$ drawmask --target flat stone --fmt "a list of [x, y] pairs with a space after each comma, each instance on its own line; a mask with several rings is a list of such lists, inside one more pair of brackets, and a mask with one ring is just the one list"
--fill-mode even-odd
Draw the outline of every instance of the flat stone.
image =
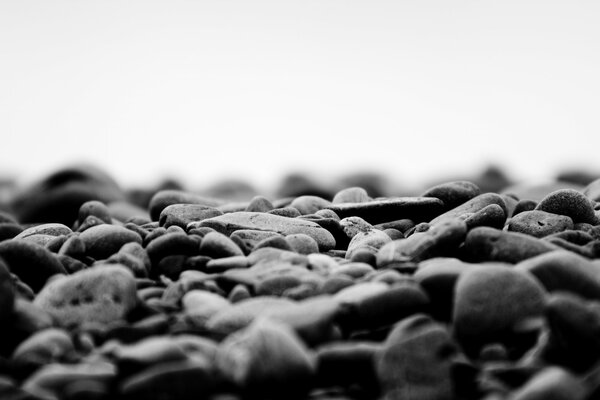
[[444, 208], [443, 202], [437, 198], [431, 197], [394, 197], [396, 198], [377, 199], [368, 202], [354, 203], [346, 203], [330, 205], [326, 208], [333, 211], [342, 219], [347, 217], [356, 216], [360, 217], [372, 224], [377, 224], [390, 221], [408, 218], [416, 222], [428, 221], [443, 212]]
[[173, 204], [164, 208], [161, 212], [159, 218], [159, 225], [167, 228], [173, 225], [186, 229], [190, 223], [199, 221], [221, 215], [224, 213], [213, 207], [199, 204]]
[[24, 230], [15, 237], [15, 239], [23, 239], [33, 235], [44, 234], [44, 235], [57, 236], [72, 234], [72, 230], [64, 224], [56, 223], [45, 223], [28, 228]]
[[473, 214], [478, 212], [490, 205], [495, 204], [500, 206], [504, 211], [507, 216], [508, 214], [507, 206], [505, 199], [501, 196], [495, 193], [485, 193], [475, 197], [448, 211], [447, 211], [430, 221], [430, 225], [434, 225], [449, 219], [462, 218], [467, 214]]
[[94, 322], [104, 324], [123, 319], [137, 304], [135, 276], [125, 267], [118, 265], [102, 265], [77, 272], [69, 276], [61, 276], [49, 281], [35, 298], [34, 304], [53, 315], [61, 326], [69, 327], [87, 322]]
[[197, 194], [179, 190], [162, 190], [155, 193], [151, 200], [148, 208], [150, 213], [150, 216], [153, 221], [159, 221], [161, 212], [168, 206], [175, 204], [193, 204], [213, 207], [217, 207], [225, 204], [224, 200], [202, 196]]
[[200, 226], [211, 227], [227, 235], [230, 235], [237, 230], [244, 229], [271, 231], [284, 235], [299, 233], [307, 234], [317, 241], [320, 251], [326, 251], [335, 248], [336, 243], [334, 237], [331, 233], [314, 222], [300, 219], [283, 217], [265, 213], [247, 212], [235, 212], [201, 221]]

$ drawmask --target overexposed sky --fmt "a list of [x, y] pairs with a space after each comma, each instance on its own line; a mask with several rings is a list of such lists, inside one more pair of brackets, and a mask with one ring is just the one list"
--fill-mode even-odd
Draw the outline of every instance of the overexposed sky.
[[258, 1], [246, 0], [182, 1], [122, 0], [0, 0], [0, 169], [26, 179], [43, 174], [68, 162], [82, 160], [99, 164], [125, 184], [151, 182], [169, 173], [196, 185], [226, 177], [239, 177], [264, 185], [292, 168], [334, 174], [365, 170], [383, 171], [399, 181], [414, 182], [453, 171], [467, 173], [493, 160], [521, 179], [541, 179], [561, 168], [575, 166], [600, 171], [600, 1], [464, 1], [430, 0], [362, 1], [344, 0]]

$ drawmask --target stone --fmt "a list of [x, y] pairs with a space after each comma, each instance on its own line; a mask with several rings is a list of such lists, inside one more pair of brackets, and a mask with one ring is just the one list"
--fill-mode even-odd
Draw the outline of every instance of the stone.
[[377, 392], [379, 385], [377, 373], [375, 367], [375, 361], [381, 350], [381, 344], [366, 341], [362, 342], [357, 341], [349, 342], [335, 341], [320, 346], [316, 351], [316, 371], [318, 386], [329, 387], [335, 386], [350, 387], [354, 385], [359, 385], [363, 388], [367, 389], [370, 393]]
[[68, 235], [72, 233], [71, 229], [63, 224], [57, 223], [43, 223], [45, 224], [36, 225], [26, 229], [22, 231], [22, 232], [15, 236], [15, 239], [24, 239], [31, 236], [40, 234], [54, 236]]
[[577, 376], [562, 368], [551, 366], [544, 369], [538, 373], [522, 386], [511, 394], [511, 400], [543, 400], [547, 399], [558, 400], [583, 400], [588, 399], [588, 389], [582, 381]]
[[574, 223], [585, 222], [595, 225], [598, 223], [594, 210], [594, 205], [591, 200], [582, 193], [573, 189], [561, 189], [551, 193], [542, 199], [536, 207], [536, 210], [539, 210], [570, 217]]
[[254, 398], [261, 398], [265, 397], [274, 398], [303, 398], [311, 387], [315, 372], [314, 360], [310, 355], [304, 344], [300, 341], [292, 330], [283, 324], [265, 319], [260, 319], [245, 329], [229, 336], [221, 343], [216, 361], [219, 370], [239, 387], [243, 392]]
[[280, 235], [266, 238], [257, 243], [254, 247], [252, 251], [258, 250], [258, 249], [267, 247], [271, 248], [275, 248], [288, 251], [294, 251], [290, 244], [286, 241], [284, 236]]
[[433, 197], [438, 198], [443, 201], [446, 211], [455, 208], [481, 194], [481, 190], [475, 183], [468, 181], [453, 181], [444, 183], [431, 187], [421, 194], [421, 197]]
[[377, 254], [377, 268], [383, 268], [394, 263], [417, 262], [430, 258], [444, 256], [451, 251], [457, 249], [463, 242], [467, 233], [466, 223], [456, 218], [443, 220], [425, 231], [412, 234], [408, 238], [391, 241], [380, 248]]
[[444, 205], [442, 201], [433, 197], [392, 197], [394, 198], [377, 199], [367, 202], [334, 204], [326, 208], [333, 211], [342, 219], [347, 217], [356, 216], [360, 217], [371, 224], [377, 224], [402, 219], [409, 218], [415, 222], [419, 222], [428, 221], [441, 213], [444, 209]]
[[186, 229], [190, 223], [200, 221], [224, 214], [214, 207], [198, 204], [171, 204], [162, 210], [159, 217], [159, 225], [167, 228], [173, 225]]
[[301, 215], [307, 215], [312, 214], [331, 205], [331, 202], [319, 196], [309, 195], [303, 195], [295, 198], [290, 204], [290, 206], [295, 208], [299, 211]]
[[203, 196], [180, 190], [161, 190], [156, 192], [151, 199], [148, 207], [152, 221], [159, 221], [161, 213], [166, 207], [175, 204], [193, 204], [213, 207], [217, 207], [226, 203], [222, 200]]
[[251, 200], [247, 206], [243, 211], [256, 212], [268, 212], [274, 209], [272, 202], [263, 196], [254, 196]]
[[587, 299], [600, 301], [600, 266], [596, 265], [586, 258], [564, 250], [558, 250], [549, 252], [530, 258], [519, 263], [515, 267], [515, 269], [522, 270], [534, 276], [545, 288], [549, 292], [570, 292], [574, 294]]
[[35, 292], [39, 291], [50, 277], [56, 274], [66, 274], [66, 270], [55, 255], [43, 247], [25, 240], [18, 240], [14, 239], [5, 241], [0, 243], [0, 256], [7, 264], [11, 272], [15, 274]]
[[459, 355], [459, 350], [445, 327], [424, 314], [418, 314], [402, 320], [395, 326], [386, 339], [376, 358], [376, 370], [382, 394], [382, 399], [388, 400], [405, 399], [423, 399], [450, 400], [455, 399], [452, 375], [453, 364]]
[[514, 264], [524, 260], [541, 254], [560, 249], [561, 248], [548, 242], [523, 233], [502, 231], [489, 227], [477, 227], [468, 232], [464, 244], [464, 252], [468, 259], [473, 262], [490, 261], [504, 262]]
[[596, 202], [600, 202], [600, 178], [597, 179], [589, 183], [582, 191], [582, 193], [586, 196], [592, 201]]
[[72, 257], [81, 260], [85, 259], [86, 254], [86, 250], [85, 243], [79, 236], [73, 235], [68, 238], [60, 247], [57, 253], [59, 256], [64, 255]]
[[105, 324], [124, 319], [131, 310], [137, 305], [136, 286], [134, 276], [126, 267], [118, 265], [102, 265], [77, 272], [69, 276], [61, 276], [48, 282], [34, 300], [34, 304], [52, 315], [62, 327], [78, 326], [85, 323], [90, 322]]
[[368, 232], [375, 228], [369, 223], [359, 217], [353, 216], [351, 217], [347, 217], [340, 220], [340, 225], [347, 237], [351, 239], [359, 233], [363, 232]]
[[473, 355], [478, 353], [482, 346], [489, 343], [510, 343], [518, 337], [520, 326], [533, 319], [540, 319], [543, 315], [546, 299], [546, 291], [536, 278], [526, 272], [505, 266], [487, 266], [483, 268], [473, 268], [463, 272], [456, 283], [453, 314], [453, 324], [455, 336], [467, 354]]
[[345, 257], [347, 259], [351, 259], [355, 252], [359, 250], [367, 249], [375, 254], [382, 247], [388, 243], [389, 243], [393, 240], [384, 232], [377, 229], [372, 229], [366, 232], [360, 232], [353, 236], [348, 246]]
[[523, 199], [524, 200], [519, 200], [514, 209], [512, 216], [513, 217], [517, 215], [522, 212], [535, 210], [536, 207], [538, 203], [537, 202], [533, 200]]
[[123, 245], [131, 242], [142, 243], [142, 239], [139, 234], [120, 226], [114, 225], [102, 224], [90, 228], [81, 233], [79, 237], [84, 242], [87, 255], [95, 259], [105, 259], [118, 252]]
[[67, 331], [57, 328], [47, 328], [34, 333], [19, 345], [13, 353], [11, 358], [17, 365], [31, 369], [36, 369], [50, 363], [68, 362], [76, 359], [77, 356], [75, 346], [71, 337]]
[[100, 201], [95, 200], [91, 200], [82, 204], [78, 211], [78, 217], [77, 221], [78, 225], [82, 224], [88, 216], [93, 216], [108, 224], [112, 224], [112, 218], [108, 206], [104, 203]]
[[231, 303], [226, 299], [216, 294], [202, 290], [191, 290], [182, 297], [182, 303], [183, 309], [186, 314], [191, 316], [195, 319], [202, 321], [206, 321], [219, 312], [231, 306]]
[[236, 256], [244, 256], [244, 254], [240, 248], [229, 237], [217, 232], [209, 232], [202, 238], [199, 249], [200, 254], [214, 258], [220, 258]]
[[538, 210], [534, 210], [530, 211], [524, 211], [511, 218], [507, 225], [507, 230], [517, 232], [524, 233], [539, 238], [567, 230], [573, 229], [574, 225], [572, 219], [569, 217], [564, 215], [560, 215]]
[[365, 189], [361, 187], [354, 186], [342, 189], [336, 193], [332, 200], [332, 204], [353, 203], [360, 203], [367, 202], [372, 200]]
[[178, 255], [195, 256], [200, 254], [200, 247], [201, 239], [196, 239], [191, 235], [187, 235], [183, 233], [168, 233], [158, 237], [147, 244], [146, 248], [145, 248], [152, 265], [157, 265], [160, 260], [169, 255]]
[[284, 235], [299, 233], [307, 234], [317, 241], [320, 251], [325, 251], [335, 248], [336, 243], [332, 234], [315, 222], [303, 220], [296, 218], [288, 218], [265, 213], [243, 212], [234, 212], [202, 221], [199, 225], [211, 227], [227, 235], [231, 235], [234, 232], [241, 229], [250, 229], [276, 232]]
[[477, 196], [448, 211], [445, 212], [430, 221], [430, 225], [434, 225], [446, 220], [451, 219], [464, 217], [465, 214], [472, 214], [476, 213], [490, 205], [495, 204], [501, 207], [506, 215], [508, 215], [506, 201], [502, 196], [494, 193], [485, 193]]
[[468, 230], [481, 226], [487, 226], [500, 229], [504, 227], [507, 217], [505, 212], [502, 207], [496, 204], [491, 204], [476, 212], [471, 214], [464, 214], [464, 220]]
[[285, 240], [289, 245], [292, 250], [300, 254], [308, 255], [309, 254], [318, 253], [319, 251], [318, 243], [311, 236], [301, 233], [296, 234], [290, 234], [285, 236]]

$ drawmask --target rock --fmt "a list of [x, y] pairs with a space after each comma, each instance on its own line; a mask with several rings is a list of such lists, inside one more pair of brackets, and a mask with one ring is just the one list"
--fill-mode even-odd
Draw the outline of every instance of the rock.
[[517, 232], [524, 233], [539, 238], [567, 230], [573, 229], [574, 226], [571, 218], [567, 216], [550, 213], [538, 210], [533, 210], [531, 211], [524, 211], [511, 218], [507, 226], [507, 230]]
[[444, 221], [451, 219], [464, 217], [465, 214], [473, 214], [478, 212], [490, 205], [495, 204], [501, 207], [504, 211], [506, 215], [508, 215], [506, 202], [502, 196], [494, 193], [485, 193], [477, 196], [448, 211], [445, 212], [430, 221], [430, 225], [435, 225]]
[[589, 183], [582, 191], [583, 194], [588, 197], [591, 201], [598, 202], [600, 201], [600, 178]]
[[468, 230], [481, 226], [487, 226], [500, 229], [504, 227], [507, 217], [506, 213], [502, 207], [496, 204], [491, 204], [474, 213], [470, 214], [464, 214], [463, 217]]
[[379, 249], [377, 256], [377, 265], [379, 269], [395, 263], [418, 262], [430, 258], [444, 256], [448, 255], [449, 252], [456, 249], [464, 241], [467, 231], [465, 222], [455, 218], [441, 221], [424, 232], [415, 233], [407, 238], [389, 242]]
[[588, 390], [579, 378], [563, 368], [557, 367], [547, 367], [541, 371], [532, 378], [524, 385], [511, 394], [511, 400], [544, 400], [548, 399], [557, 400], [583, 400], [588, 399]]
[[530, 258], [519, 263], [515, 267], [515, 269], [522, 270], [534, 276], [545, 288], [548, 292], [570, 292], [587, 299], [600, 301], [600, 266], [596, 265], [587, 259], [568, 251], [562, 250], [558, 250], [549, 252]]
[[231, 303], [226, 299], [214, 293], [202, 290], [192, 290], [183, 295], [182, 302], [184, 312], [192, 317], [201, 321], [206, 321], [214, 315], [223, 310], [231, 306]]
[[248, 252], [252, 251], [258, 243], [268, 238], [273, 237], [284, 237], [279, 233], [271, 231], [255, 230], [240, 229], [235, 231], [230, 234], [230, 238], [240, 246], [243, 246], [249, 250]]
[[316, 366], [317, 381], [320, 386], [327, 387], [337, 386], [348, 387], [359, 384], [361, 388], [365, 388], [372, 393], [377, 392], [379, 385], [377, 374], [375, 368], [375, 361], [381, 350], [381, 346], [379, 343], [367, 342], [348, 342], [336, 341], [324, 345], [318, 348], [316, 354]]
[[247, 206], [244, 211], [253, 212], [268, 212], [274, 209], [274, 207], [270, 200], [263, 196], [254, 196], [251, 200]]
[[367, 202], [372, 200], [364, 188], [354, 186], [356, 187], [349, 187], [341, 190], [336, 193], [332, 200], [332, 204], [353, 203], [360, 203]]
[[200, 254], [214, 258], [220, 258], [236, 256], [245, 256], [242, 251], [229, 237], [217, 232], [210, 232], [203, 237], [199, 248]]
[[178, 255], [195, 256], [200, 254], [200, 246], [201, 240], [196, 239], [191, 235], [187, 235], [183, 233], [169, 233], [160, 236], [148, 243], [146, 247], [146, 251], [153, 266], [158, 264], [160, 260], [167, 256], [174, 255]]
[[221, 215], [224, 213], [213, 207], [199, 204], [171, 204], [162, 210], [159, 217], [159, 225], [167, 228], [173, 225], [186, 229], [190, 223], [199, 221]]
[[300, 233], [298, 234], [294, 234], [286, 235], [285, 238], [286, 242], [288, 243], [292, 250], [298, 253], [307, 255], [309, 254], [318, 253], [319, 251], [318, 243], [310, 236], [305, 234]]
[[535, 210], [536, 207], [538, 203], [536, 202], [537, 201], [524, 199], [525, 200], [519, 200], [515, 207], [512, 216], [513, 217], [517, 215], [522, 212]]
[[453, 322], [455, 336], [467, 354], [477, 354], [482, 346], [488, 343], [512, 343], [518, 336], [520, 326], [533, 319], [539, 319], [543, 314], [546, 298], [546, 293], [542, 285], [531, 274], [505, 266], [488, 266], [484, 268], [475, 268], [463, 272], [456, 283]]
[[452, 375], [452, 367], [459, 354], [458, 348], [444, 326], [434, 321], [429, 316], [418, 314], [400, 321], [389, 334], [376, 358], [376, 369], [382, 393], [382, 398], [387, 400], [406, 399], [422, 399], [451, 400], [455, 398]]
[[68, 327], [80, 325], [87, 322], [106, 324], [123, 319], [137, 304], [135, 280], [132, 273], [125, 267], [118, 265], [103, 265], [77, 272], [69, 276], [61, 276], [48, 282], [34, 300], [34, 304], [52, 315], [61, 326]]
[[265, 319], [257, 321], [247, 328], [228, 337], [221, 344], [217, 357], [217, 365], [222, 373], [235, 383], [241, 390], [254, 398], [268, 397], [273, 398], [303, 398], [312, 386], [315, 370], [314, 361], [303, 344], [290, 329], [284, 325]]
[[44, 224], [36, 225], [26, 229], [21, 232], [15, 236], [15, 239], [24, 239], [31, 236], [36, 235], [46, 235], [55, 236], [68, 235], [72, 233], [71, 229], [64, 225], [59, 223], [46, 223]]
[[121, 247], [126, 244], [131, 242], [142, 243], [142, 239], [139, 234], [125, 228], [115, 225], [102, 224], [90, 228], [81, 233], [79, 237], [84, 242], [87, 255], [96, 259], [104, 259], [109, 257], [113, 254], [118, 252]]
[[393, 240], [383, 231], [376, 229], [372, 229], [366, 232], [359, 232], [358, 234], [354, 235], [348, 246], [345, 257], [347, 259], [351, 259], [356, 251], [367, 249], [375, 254], [382, 247]]
[[53, 363], [68, 362], [76, 359], [76, 350], [70, 335], [65, 330], [57, 328], [48, 328], [36, 332], [20, 344], [15, 350], [12, 355], [12, 360], [19, 366], [34, 370], [47, 364]]
[[0, 257], [3, 258], [12, 273], [16, 274], [19, 278], [37, 292], [42, 288], [48, 278], [56, 274], [65, 274], [66, 270], [54, 254], [50, 252], [41, 246], [24, 240], [18, 240], [12, 239], [0, 243]]
[[222, 200], [203, 196], [179, 190], [162, 190], [157, 192], [156, 192], [150, 201], [148, 209], [149, 209], [151, 219], [154, 221], [159, 221], [161, 213], [166, 207], [175, 204], [193, 204], [211, 207], [217, 207], [226, 203]]
[[303, 195], [298, 197], [297, 197], [291, 202], [290, 206], [295, 208], [299, 211], [301, 215], [306, 215], [313, 214], [316, 212], [329, 206], [331, 203], [330, 201], [318, 196], [310, 195]]
[[304, 220], [300, 219], [283, 217], [270, 214], [247, 212], [234, 212], [202, 221], [199, 226], [206, 226], [211, 227], [227, 235], [231, 235], [234, 232], [241, 229], [250, 229], [276, 232], [284, 235], [299, 233], [307, 234], [317, 241], [320, 251], [326, 251], [335, 247], [335, 239], [331, 233], [314, 222]]
[[90, 215], [99, 219], [103, 222], [107, 224], [112, 224], [112, 219], [109, 208], [105, 203], [95, 200], [84, 202], [79, 209], [78, 213], [78, 217], [77, 221], [78, 225], [82, 224]]
[[594, 210], [594, 206], [591, 200], [582, 193], [576, 190], [570, 189], [560, 189], [549, 194], [540, 201], [536, 208], [538, 210], [570, 217], [574, 223], [585, 222], [595, 225], [598, 223]]
[[468, 181], [453, 181], [451, 182], [443, 183], [427, 189], [420, 197], [433, 197], [438, 198], [443, 201], [446, 211], [455, 208], [479, 195], [481, 191], [479, 187], [475, 183]]
[[252, 251], [258, 250], [258, 249], [267, 247], [271, 248], [275, 248], [288, 251], [294, 251], [290, 244], [286, 241], [284, 236], [280, 235], [266, 238], [257, 243], [254, 247]]
[[341, 219], [339, 224], [349, 239], [351, 239], [359, 233], [363, 232], [363, 233], [371, 231], [374, 227], [363, 219], [355, 216], [352, 216]]
[[560, 249], [559, 247], [548, 242], [522, 233], [501, 231], [490, 227], [478, 227], [471, 230], [467, 235], [464, 244], [464, 251], [468, 258], [474, 262], [489, 261], [505, 262], [514, 264], [524, 260], [541, 254]]
[[356, 216], [360, 217], [372, 224], [377, 224], [407, 218], [417, 222], [427, 221], [440, 214], [443, 210], [444, 206], [442, 201], [436, 198], [430, 197], [395, 197], [397, 198], [376, 199], [368, 202], [336, 204], [326, 207], [333, 211], [342, 219], [347, 217]]

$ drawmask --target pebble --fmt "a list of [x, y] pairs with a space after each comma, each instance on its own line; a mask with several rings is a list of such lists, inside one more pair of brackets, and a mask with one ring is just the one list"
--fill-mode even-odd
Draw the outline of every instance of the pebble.
[[345, 188], [337, 192], [334, 196], [332, 200], [332, 204], [351, 203], [362, 203], [367, 202], [372, 200], [364, 188], [354, 186], [356, 187], [351, 187]]
[[594, 205], [591, 200], [582, 193], [576, 190], [570, 189], [561, 189], [551, 193], [542, 199], [536, 207], [536, 210], [539, 210], [570, 217], [574, 223], [585, 222], [595, 225], [598, 223], [594, 210]]
[[524, 233], [539, 238], [574, 228], [573, 220], [568, 216], [556, 214], [538, 210], [533, 210], [531, 211], [524, 211], [511, 218], [507, 225], [507, 230], [517, 232]]
[[245, 256], [241, 249], [237, 246], [235, 242], [227, 236], [217, 232], [209, 232], [202, 238], [199, 249], [200, 254], [213, 258], [220, 258], [238, 256]]
[[48, 282], [38, 294], [34, 300], [34, 304], [52, 315], [61, 326], [68, 327], [76, 326], [89, 322], [105, 324], [125, 318], [130, 311], [137, 305], [135, 280], [132, 273], [125, 266], [115, 265], [101, 265], [77, 272], [69, 276], [62, 276]]
[[305, 255], [319, 253], [319, 248], [318, 244], [315, 239], [308, 235], [300, 233], [296, 234], [290, 234], [285, 236], [285, 240], [289, 245], [292, 251]]
[[588, 184], [582, 191], [583, 194], [588, 197], [591, 201], [598, 202], [600, 201], [600, 178], [598, 178]]
[[168, 228], [173, 225], [178, 226], [186, 230], [190, 223], [199, 221], [221, 215], [224, 213], [213, 207], [199, 204], [173, 204], [164, 208], [161, 212], [159, 218], [159, 225]]
[[174, 204], [192, 204], [213, 207], [218, 207], [225, 203], [221, 200], [203, 196], [180, 190], [170, 190], [162, 190], [155, 193], [151, 199], [148, 208], [150, 215], [151, 221], [159, 221], [162, 211], [167, 207]]
[[71, 229], [63, 224], [57, 223], [46, 223], [44, 224], [36, 225], [26, 229], [21, 232], [15, 236], [15, 239], [24, 239], [31, 236], [38, 235], [47, 235], [56, 237], [57, 236], [68, 235], [72, 233]]
[[77, 224], [80, 225], [90, 216], [97, 218], [107, 224], [112, 224], [112, 218], [108, 206], [104, 203], [100, 201], [93, 200], [83, 203], [79, 209], [78, 214]]
[[303, 398], [309, 391], [315, 375], [315, 362], [308, 350], [292, 330], [283, 324], [266, 319], [260, 319], [245, 329], [229, 336], [221, 343], [216, 360], [219, 370], [240, 388], [240, 390], [253, 398]]
[[561, 400], [583, 400], [588, 399], [588, 390], [583, 383], [577, 376], [562, 368], [558, 367], [548, 367], [541, 371], [533, 377], [522, 387], [511, 394], [511, 400], [540, 400], [544, 399]]
[[444, 205], [442, 201], [433, 197], [398, 197], [400, 198], [377, 199], [368, 202], [335, 204], [326, 207], [333, 211], [342, 219], [347, 217], [356, 216], [362, 218], [372, 224], [377, 224], [402, 219], [408, 218], [416, 222], [426, 221], [440, 214], [444, 210]]
[[331, 202], [319, 196], [309, 195], [303, 195], [297, 197], [291, 202], [289, 206], [294, 208], [298, 210], [301, 215], [306, 215], [313, 214], [331, 205]]
[[345, 257], [347, 259], [351, 259], [354, 254], [355, 253], [360, 250], [365, 250], [372, 251], [375, 255], [379, 249], [388, 243], [390, 243], [392, 240], [385, 232], [377, 229], [372, 229], [366, 232], [360, 232], [353, 236], [348, 246]]
[[500, 206], [506, 215], [508, 215], [506, 202], [503, 196], [493, 193], [485, 193], [479, 195], [444, 213], [429, 221], [430, 225], [434, 225], [446, 220], [451, 219], [464, 217], [466, 215], [477, 213], [486, 207], [494, 204]]
[[5, 324], [13, 312], [16, 292], [15, 284], [11, 276], [8, 268], [5, 262], [0, 257], [0, 323]]
[[119, 251], [123, 245], [131, 242], [142, 243], [142, 239], [139, 234], [120, 226], [106, 224], [102, 224], [90, 228], [81, 233], [79, 237], [83, 242], [85, 246], [87, 255], [97, 260], [107, 258]]
[[251, 200], [247, 206], [243, 211], [256, 212], [268, 212], [274, 209], [272, 202], [264, 196], [254, 196]]
[[199, 225], [211, 227], [224, 234], [229, 235], [238, 230], [243, 229], [270, 231], [276, 232], [284, 235], [299, 233], [307, 234], [317, 241], [320, 251], [326, 251], [335, 247], [336, 243], [334, 238], [331, 233], [314, 222], [300, 219], [283, 217], [264, 213], [248, 212], [234, 212], [202, 221]]
[[468, 181], [454, 181], [450, 182], [444, 183], [431, 187], [421, 194], [422, 197], [436, 197], [443, 201], [446, 211], [455, 208], [481, 194], [481, 190], [475, 183]]
[[490, 343], [510, 343], [519, 332], [519, 325], [530, 319], [540, 318], [543, 314], [546, 300], [546, 291], [539, 281], [532, 275], [524, 271], [511, 268], [507, 266], [487, 266], [483, 268], [475, 268], [464, 271], [459, 277], [456, 284], [452, 319], [455, 336], [467, 354], [477, 354], [483, 345]]

